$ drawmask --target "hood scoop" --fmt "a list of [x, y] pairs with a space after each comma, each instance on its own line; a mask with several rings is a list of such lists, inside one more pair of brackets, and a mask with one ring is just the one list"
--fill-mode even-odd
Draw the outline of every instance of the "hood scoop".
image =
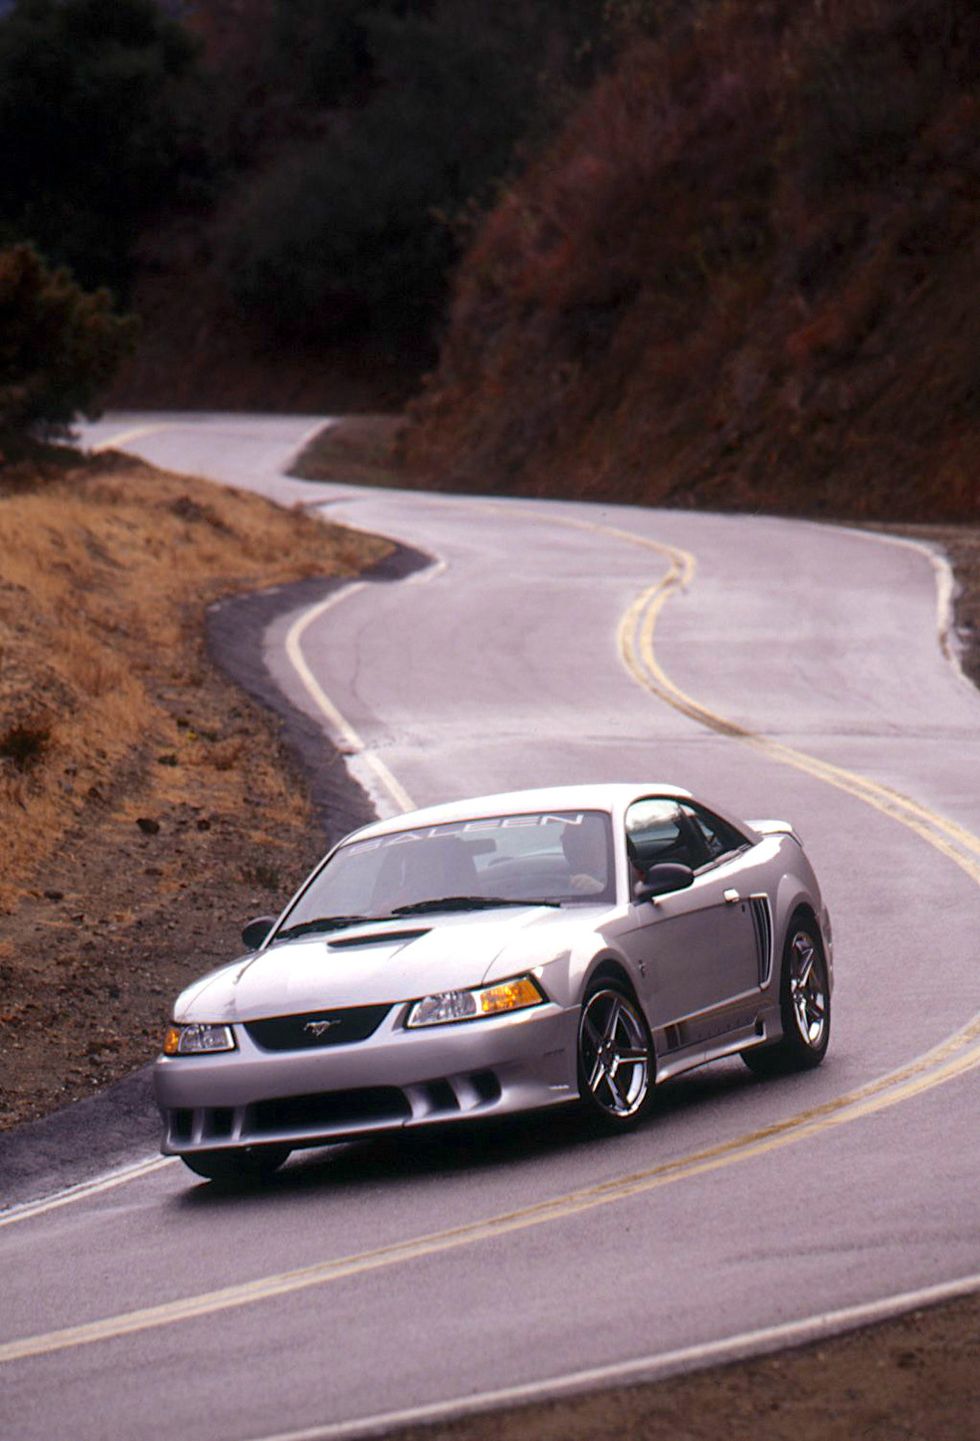
[[357, 935], [340, 939], [332, 939], [327, 942], [329, 949], [356, 948], [381, 944], [388, 945], [405, 943], [422, 937], [428, 934], [431, 927], [400, 931], [388, 931]]

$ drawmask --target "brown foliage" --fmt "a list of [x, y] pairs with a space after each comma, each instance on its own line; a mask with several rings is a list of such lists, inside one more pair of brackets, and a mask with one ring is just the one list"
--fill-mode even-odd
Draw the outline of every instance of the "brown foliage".
[[159, 701], [163, 691], [187, 705], [202, 681], [204, 608], [220, 596], [317, 575], [348, 575], [386, 552], [386, 543], [274, 506], [262, 498], [171, 475], [119, 458], [103, 457], [60, 478], [0, 498], [0, 912], [11, 905], [74, 829], [84, 831], [91, 814], [109, 801], [120, 814], [133, 805], [215, 798], [241, 758], [242, 740], [236, 733], [205, 735], [175, 721]]
[[414, 414], [403, 445], [409, 465], [444, 484], [640, 501], [873, 517], [966, 519], [977, 512], [980, 415], [975, 336], [980, 333], [980, 127], [980, 13], [969, 0], [718, 1], [656, 40], [636, 40], [569, 123], [559, 141], [503, 196], [478, 233], [460, 270], [440, 364]]

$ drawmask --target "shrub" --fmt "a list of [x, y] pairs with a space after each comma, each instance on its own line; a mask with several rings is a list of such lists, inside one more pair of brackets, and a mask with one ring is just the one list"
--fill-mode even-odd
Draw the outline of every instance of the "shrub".
[[107, 290], [89, 293], [79, 287], [65, 268], [51, 269], [31, 245], [19, 244], [0, 251], [0, 457], [31, 433], [46, 439], [67, 436], [76, 413], [92, 418], [98, 413], [98, 401], [134, 339], [135, 320], [114, 313]]
[[28, 772], [41, 761], [48, 749], [51, 738], [51, 728], [46, 718], [32, 717], [28, 719], [9, 722], [0, 735], [0, 762], [9, 761], [19, 772]]

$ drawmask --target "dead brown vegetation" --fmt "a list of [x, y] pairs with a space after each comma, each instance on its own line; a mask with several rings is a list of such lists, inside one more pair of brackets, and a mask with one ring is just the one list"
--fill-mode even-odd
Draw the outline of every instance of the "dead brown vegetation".
[[[202, 767], [210, 777], [232, 765], [228, 737], [204, 736], [163, 711], [153, 696], [159, 678], [191, 693], [199, 681], [204, 607], [220, 595], [265, 587], [311, 575], [351, 574], [384, 552], [385, 543], [278, 508], [258, 497], [159, 472], [122, 459], [78, 468], [57, 479], [0, 499], [0, 648], [0, 906], [8, 908], [85, 813], [111, 804], [125, 812], [154, 792], [189, 801], [200, 788]], [[172, 767], [155, 763], [164, 753], [175, 757]], [[120, 776], [131, 778], [120, 792]]]
[[24, 462], [0, 495], [0, 1064], [0, 1129], [38, 1115], [129, 1072], [155, 1054], [170, 1000], [194, 975], [236, 953], [243, 919], [279, 909], [323, 848], [323, 834], [273, 718], [225, 679], [208, 658], [204, 641], [204, 607], [217, 597], [307, 577], [352, 574], [387, 553], [388, 543], [275, 507], [259, 497], [160, 472], [120, 456], [79, 464], [42, 474]]
[[980, 331], [980, 13], [969, 0], [719, 1], [690, 8], [660, 40], [637, 39], [570, 122], [561, 138], [501, 199], [479, 232], [460, 270], [443, 357], [403, 442], [408, 465], [445, 486], [863, 518], [966, 520], [977, 516], [980, 413], [975, 340]]

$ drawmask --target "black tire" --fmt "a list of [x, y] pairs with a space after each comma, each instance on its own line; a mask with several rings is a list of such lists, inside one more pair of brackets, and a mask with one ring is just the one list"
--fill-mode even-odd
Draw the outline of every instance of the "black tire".
[[791, 922], [783, 950], [780, 987], [780, 1005], [783, 1034], [781, 1040], [772, 1045], [752, 1048], [741, 1053], [743, 1061], [754, 1073], [764, 1076], [784, 1074], [812, 1069], [822, 1062], [829, 1043], [831, 1015], [831, 1004], [826, 963], [818, 930], [811, 920], [798, 914]]
[[254, 1147], [219, 1149], [182, 1155], [181, 1159], [188, 1168], [197, 1175], [224, 1185], [240, 1185], [257, 1184], [269, 1178], [284, 1164], [290, 1153], [290, 1147], [270, 1145]]
[[641, 1009], [631, 993], [615, 981], [602, 979], [589, 987], [583, 1000], [578, 1035], [578, 1080], [580, 1097], [589, 1114], [604, 1130], [617, 1132], [627, 1130], [639, 1122], [648, 1109], [654, 1085], [655, 1059], [650, 1033]]

